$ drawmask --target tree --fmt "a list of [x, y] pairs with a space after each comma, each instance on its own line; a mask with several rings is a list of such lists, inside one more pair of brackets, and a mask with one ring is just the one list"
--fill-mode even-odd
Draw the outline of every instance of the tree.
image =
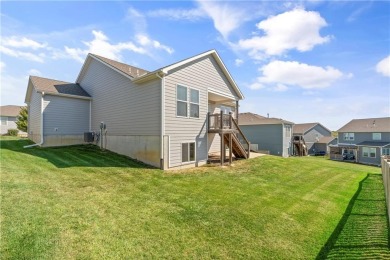
[[16, 124], [18, 129], [24, 132], [27, 132], [28, 120], [28, 112], [27, 107], [22, 107], [17, 118]]

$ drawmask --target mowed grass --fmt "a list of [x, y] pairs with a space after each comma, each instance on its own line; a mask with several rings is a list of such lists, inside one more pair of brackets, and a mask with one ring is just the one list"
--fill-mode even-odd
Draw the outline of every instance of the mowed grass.
[[[1, 259], [159, 259], [163, 258], [176, 259], [190, 258], [195, 259], [309, 259], [344, 256], [345, 250], [338, 253], [337, 249], [340, 243], [345, 243], [347, 235], [353, 235], [354, 227], [349, 225], [351, 206], [356, 204], [358, 194], [362, 194], [363, 198], [370, 199], [370, 192], [362, 193], [360, 188], [368, 176], [380, 177], [380, 168], [331, 161], [312, 157], [286, 159], [270, 156], [236, 162], [230, 167], [203, 167], [186, 170], [166, 172], [143, 165], [127, 158], [107, 151], [101, 151], [93, 146], [77, 146], [57, 148], [22, 148], [30, 141], [1, 137]], [[388, 239], [386, 215], [382, 207], [374, 213], [379, 216], [378, 233], [381, 239], [380, 256], [386, 255], [387, 249], [383, 247], [384, 240]], [[372, 200], [384, 202], [383, 187], [376, 183], [377, 192]]]

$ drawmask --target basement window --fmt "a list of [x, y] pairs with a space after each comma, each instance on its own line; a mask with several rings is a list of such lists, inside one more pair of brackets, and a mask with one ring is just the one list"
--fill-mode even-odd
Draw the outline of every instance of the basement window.
[[188, 143], [182, 143], [182, 162], [191, 162], [195, 161], [195, 142], [192, 142]]

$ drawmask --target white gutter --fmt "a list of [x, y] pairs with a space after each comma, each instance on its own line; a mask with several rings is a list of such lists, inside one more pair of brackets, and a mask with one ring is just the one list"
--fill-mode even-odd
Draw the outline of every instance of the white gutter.
[[41, 142], [37, 144], [29, 145], [22, 147], [24, 148], [28, 148], [38, 146], [42, 146], [44, 142], [43, 129], [43, 105], [44, 97], [45, 93], [43, 92], [41, 92], [41, 120], [40, 124], [41, 136]]
[[[161, 120], [160, 139], [160, 163], [162, 163], [163, 163], [164, 157], [164, 146], [163, 148], [164, 143], [165, 125], [165, 77], [164, 79], [165, 74], [161, 77], [157, 71], [156, 76], [161, 79]], [[163, 169], [164, 165], [162, 164], [161, 166]]]

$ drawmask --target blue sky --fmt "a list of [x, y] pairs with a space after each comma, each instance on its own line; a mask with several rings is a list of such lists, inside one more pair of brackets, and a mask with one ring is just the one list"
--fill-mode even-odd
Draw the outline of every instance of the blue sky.
[[95, 53], [149, 70], [153, 70], [211, 49], [216, 49], [245, 96], [245, 100], [241, 101], [241, 112], [252, 112], [288, 120], [296, 123], [319, 122], [332, 130], [336, 130], [354, 118], [381, 117], [390, 116], [390, 1], [382, 1], [188, 1], [112, 1], [108, 2], [92, 1], [37, 2], [1, 1], [1, 40], [0, 45], [1, 105], [15, 104], [23, 105], [29, 75], [33, 75], [74, 82], [88, 52]]

